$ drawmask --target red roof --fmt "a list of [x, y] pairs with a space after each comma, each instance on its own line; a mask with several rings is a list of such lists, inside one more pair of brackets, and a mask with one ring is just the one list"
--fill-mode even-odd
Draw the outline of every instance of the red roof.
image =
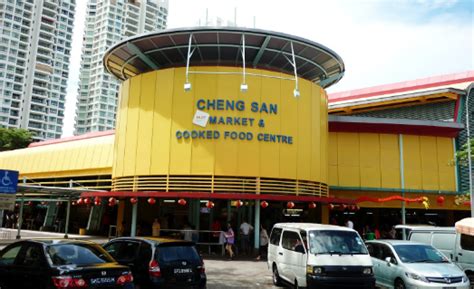
[[329, 102], [332, 103], [369, 97], [389, 94], [406, 92], [415, 90], [432, 88], [447, 85], [466, 82], [474, 82], [474, 71], [466, 71], [466, 72], [451, 74], [437, 76], [395, 83], [376, 86], [353, 90], [328, 94]]
[[28, 146], [29, 148], [33, 147], [37, 147], [47, 145], [55, 144], [73, 141], [77, 141], [87, 139], [111, 135], [115, 134], [115, 130], [107, 130], [109, 131], [92, 132], [77, 136], [68, 137], [57, 139], [52, 139], [39, 142], [36, 142], [32, 143]]

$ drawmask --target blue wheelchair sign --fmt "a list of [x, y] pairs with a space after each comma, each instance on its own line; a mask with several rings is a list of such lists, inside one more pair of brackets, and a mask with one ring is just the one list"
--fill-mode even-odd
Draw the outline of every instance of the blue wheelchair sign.
[[6, 170], [0, 170], [0, 195], [1, 193], [8, 194], [15, 194], [17, 191], [18, 179], [19, 173], [18, 171]]

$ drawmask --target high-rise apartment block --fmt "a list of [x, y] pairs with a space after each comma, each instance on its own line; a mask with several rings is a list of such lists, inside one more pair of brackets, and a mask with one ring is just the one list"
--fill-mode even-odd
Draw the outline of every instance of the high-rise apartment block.
[[71, 46], [73, 30], [75, 7], [75, 0], [0, 0], [0, 126], [3, 127], [28, 129], [34, 133], [34, 138], [39, 140], [60, 137], [62, 133]]
[[75, 135], [77, 135], [93, 131], [103, 131], [115, 128], [115, 122], [117, 103], [117, 96], [119, 88], [119, 82], [103, 68], [102, 59], [104, 51], [120, 40], [143, 33], [166, 29], [168, 10], [168, 0], [89, 0], [87, 8], [82, 56], [79, 90], [76, 111]]

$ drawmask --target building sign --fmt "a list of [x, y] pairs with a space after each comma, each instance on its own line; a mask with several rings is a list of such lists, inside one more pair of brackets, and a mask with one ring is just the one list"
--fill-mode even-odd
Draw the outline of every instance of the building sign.
[[[263, 129], [265, 128], [266, 120], [263, 116], [270, 115], [278, 115], [278, 104], [262, 102], [261, 103], [254, 101], [248, 103], [243, 100], [219, 99], [199, 99], [196, 103], [196, 111], [192, 123], [205, 129], [210, 126], [207, 130], [198, 129], [194, 130], [177, 130], [175, 135], [177, 139], [221, 139], [230, 140], [251, 141], [256, 140], [260, 142], [278, 143], [285, 144], [293, 144], [294, 140], [293, 136], [289, 135], [276, 134], [263, 132], [239, 131], [230, 129], [233, 127], [241, 127], [246, 128], [257, 127]], [[212, 112], [225, 111], [251, 112], [251, 116], [220, 116], [212, 115]], [[222, 127], [225, 129], [213, 129], [216, 127]]]
[[19, 175], [18, 171], [4, 170], [0, 170], [0, 210], [13, 210], [16, 198], [17, 187], [18, 181], [18, 175]]

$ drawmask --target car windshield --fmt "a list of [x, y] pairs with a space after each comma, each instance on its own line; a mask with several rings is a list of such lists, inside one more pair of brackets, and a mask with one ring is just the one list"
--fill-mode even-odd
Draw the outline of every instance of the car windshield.
[[401, 261], [407, 263], [444, 263], [449, 262], [445, 256], [439, 251], [433, 247], [428, 245], [421, 245], [415, 244], [413, 245], [408, 244], [404, 245], [395, 245], [393, 246]]
[[366, 247], [359, 235], [355, 232], [351, 231], [337, 230], [325, 230], [319, 231], [313, 230], [315, 231], [309, 231], [309, 241], [310, 253], [315, 254], [368, 254]]
[[159, 246], [157, 252], [158, 257], [159, 261], [164, 263], [169, 262], [178, 261], [180, 260], [199, 261], [200, 259], [199, 255], [196, 250], [194, 246], [186, 245], [174, 245], [172, 246]]
[[71, 265], [78, 265], [78, 266], [111, 262], [115, 262], [111, 256], [103, 249], [99, 245], [79, 244], [55, 244], [47, 247], [46, 251], [50, 258], [54, 266]]

